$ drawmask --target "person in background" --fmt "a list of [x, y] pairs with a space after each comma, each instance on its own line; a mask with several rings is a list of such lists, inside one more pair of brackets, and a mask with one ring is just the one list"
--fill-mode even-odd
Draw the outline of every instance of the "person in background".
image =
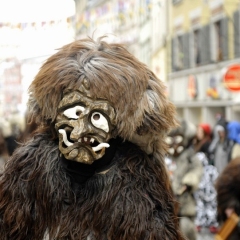
[[9, 137], [8, 135], [5, 139], [7, 143], [8, 152], [11, 157], [13, 153], [19, 145], [19, 141], [21, 140], [22, 133], [24, 132], [25, 126], [25, 118], [16, 108], [15, 111], [11, 112], [7, 119], [10, 125], [11, 133]]
[[3, 134], [1, 127], [0, 130], [0, 174], [3, 171], [4, 167], [5, 164], [9, 156], [5, 140]]
[[214, 158], [213, 159], [213, 163], [215, 167], [216, 167], [219, 174], [221, 173], [228, 163], [229, 161], [229, 157], [231, 149], [229, 143], [229, 141], [227, 137], [225, 128], [223, 126], [219, 125], [217, 125], [215, 129], [217, 132], [218, 136], [218, 140], [216, 143], [215, 147], [212, 149]]
[[216, 180], [218, 176], [218, 173], [216, 167], [210, 164], [209, 163], [208, 159], [204, 153], [203, 152], [199, 152], [198, 151], [197, 156], [200, 160], [203, 166], [203, 174], [197, 190], [194, 194], [196, 201], [197, 212], [195, 220], [195, 223], [199, 232], [204, 228], [209, 228], [210, 232], [212, 233], [216, 233], [217, 231], [218, 226], [217, 217], [217, 212], [216, 191], [214, 185]]
[[194, 148], [197, 155], [202, 164], [203, 168], [203, 174], [197, 190], [194, 195], [196, 200], [197, 212], [195, 222], [198, 231], [201, 231], [202, 228], [208, 228], [214, 234], [217, 230], [218, 224], [216, 218], [216, 213], [217, 209], [216, 202], [216, 192], [214, 187], [214, 183], [218, 175], [217, 169], [213, 165], [209, 164], [209, 152], [208, 150], [211, 143], [211, 139], [212, 133], [210, 125], [206, 123], [202, 123], [197, 126], [197, 131], [196, 136], [194, 142]]
[[206, 155], [207, 159], [209, 157], [209, 153], [208, 150], [211, 143], [211, 133], [212, 135], [211, 127], [209, 124], [205, 123], [202, 123], [198, 125], [197, 130], [196, 137], [194, 141], [194, 148], [195, 152], [202, 152]]
[[219, 113], [217, 113], [215, 117], [216, 119], [216, 121], [215, 126], [220, 125], [226, 130], [228, 122], [225, 118], [225, 116], [223, 114]]
[[[217, 214], [220, 225], [222, 225], [231, 215], [234, 211], [239, 217], [240, 213], [240, 157], [238, 157], [230, 161], [226, 167], [217, 179], [215, 187], [217, 192]], [[229, 238], [226, 239], [230, 240], [239, 240], [240, 238], [240, 229], [238, 225], [231, 234]]]
[[228, 138], [230, 142], [229, 145], [230, 152], [229, 155], [229, 159], [235, 159], [236, 157], [240, 157], [240, 122], [236, 121], [230, 121], [227, 126], [228, 134]]
[[195, 217], [196, 213], [196, 202], [193, 194], [198, 187], [202, 174], [202, 165], [199, 159], [196, 157], [194, 149], [192, 146], [192, 141], [196, 133], [196, 126], [193, 124], [184, 120], [180, 120], [180, 126], [175, 129], [171, 131], [166, 139], [166, 142], [169, 146], [168, 153], [168, 157], [171, 158], [172, 162], [175, 166], [175, 168], [172, 174], [172, 186], [173, 192], [179, 202], [178, 215], [180, 218], [180, 228], [183, 233], [187, 239], [192, 240], [196, 240], [196, 228], [194, 222]]
[[216, 144], [217, 144], [219, 140], [219, 136], [218, 132], [219, 126], [222, 126], [225, 130], [227, 133], [227, 126], [228, 122], [225, 118], [221, 113], [217, 113], [216, 116], [216, 122], [213, 128], [212, 135], [212, 140], [208, 150], [209, 154], [209, 158], [210, 164], [214, 164], [214, 149], [216, 148]]
[[9, 155], [10, 157], [11, 153], [11, 146], [10, 142], [11, 143], [13, 138], [12, 136], [12, 132], [11, 125], [8, 119], [4, 118], [6, 117], [1, 117], [0, 120], [0, 125], [1, 133], [3, 138], [4, 144], [4, 150], [6, 147], [7, 155]]

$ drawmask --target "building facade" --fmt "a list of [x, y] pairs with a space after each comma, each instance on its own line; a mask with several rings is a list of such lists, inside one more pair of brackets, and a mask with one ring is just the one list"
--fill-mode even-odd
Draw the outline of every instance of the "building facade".
[[[171, 70], [169, 76], [169, 96], [176, 106], [179, 117], [187, 119], [196, 124], [203, 122], [207, 122], [213, 125], [216, 121], [215, 115], [219, 113], [224, 116], [228, 120], [235, 120], [240, 121], [240, 85], [239, 70], [229, 71], [231, 66], [240, 64], [240, 9], [238, 0], [172, 0], [172, 14], [171, 29], [172, 35], [171, 42], [172, 47], [171, 62]], [[234, 78], [228, 83], [229, 73], [234, 73]], [[230, 87], [231, 83], [234, 87]]]
[[166, 62], [167, 55], [166, 51], [168, 27], [167, 23], [167, 10], [169, 1], [165, 0], [75, 0], [76, 6], [76, 38], [79, 39], [88, 36], [96, 38], [99, 36], [106, 35], [108, 36], [108, 41], [123, 43], [132, 54], [147, 65], [164, 81], [167, 77], [167, 66]]

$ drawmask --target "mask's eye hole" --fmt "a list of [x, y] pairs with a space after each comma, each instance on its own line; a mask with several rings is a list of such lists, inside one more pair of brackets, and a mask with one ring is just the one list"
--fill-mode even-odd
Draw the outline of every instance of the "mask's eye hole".
[[91, 117], [91, 121], [93, 125], [97, 128], [104, 130], [105, 132], [109, 132], [109, 128], [107, 119], [100, 113], [99, 112], [95, 112], [93, 113], [92, 113]]
[[95, 120], [99, 120], [100, 118], [100, 114], [96, 113], [94, 114], [93, 115], [93, 119]]
[[81, 114], [84, 110], [84, 107], [80, 106], [74, 106], [76, 107], [69, 108], [64, 111], [63, 114], [70, 119], [78, 119]]

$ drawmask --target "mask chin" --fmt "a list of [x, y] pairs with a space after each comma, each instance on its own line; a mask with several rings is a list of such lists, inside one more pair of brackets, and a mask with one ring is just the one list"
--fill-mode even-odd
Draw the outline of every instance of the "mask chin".
[[[71, 146], [69, 150], [69, 148], [62, 148], [61, 146], [60, 150], [61, 152], [67, 160], [69, 160], [79, 162], [86, 164], [91, 164], [95, 161], [102, 158], [105, 154], [107, 148], [103, 147], [99, 150], [95, 152], [94, 150], [93, 152], [92, 147], [81, 144], [76, 144], [73, 149]], [[110, 146], [108, 143], [107, 146]]]

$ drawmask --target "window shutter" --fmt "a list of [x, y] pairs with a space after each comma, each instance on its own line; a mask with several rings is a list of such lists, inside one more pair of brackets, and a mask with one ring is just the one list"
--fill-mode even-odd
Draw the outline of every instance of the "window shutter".
[[171, 50], [172, 50], [171, 53], [171, 58], [172, 68], [172, 72], [175, 72], [176, 70], [176, 46], [177, 48], [176, 43], [176, 38], [174, 38], [172, 39]]
[[233, 16], [234, 20], [233, 18], [234, 24], [234, 54], [235, 58], [239, 58], [240, 56], [240, 16], [239, 11], [235, 11]]
[[210, 43], [210, 27], [211, 26], [207, 25], [203, 27], [202, 28], [200, 32], [200, 61], [201, 65], [203, 65], [207, 64], [211, 62], [211, 58]]
[[229, 39], [228, 34], [228, 18], [223, 18], [221, 21], [221, 34], [222, 32], [221, 41], [221, 48], [222, 52], [223, 60], [225, 60], [229, 59], [229, 54], [228, 39]]
[[190, 66], [190, 45], [189, 47], [190, 43], [190, 35], [191, 34], [187, 33], [183, 35], [183, 55], [184, 53], [183, 58], [183, 63], [184, 69], [188, 69]]
[[191, 67], [195, 67], [194, 52], [194, 36], [193, 31], [189, 33], [189, 65], [190, 69]]

